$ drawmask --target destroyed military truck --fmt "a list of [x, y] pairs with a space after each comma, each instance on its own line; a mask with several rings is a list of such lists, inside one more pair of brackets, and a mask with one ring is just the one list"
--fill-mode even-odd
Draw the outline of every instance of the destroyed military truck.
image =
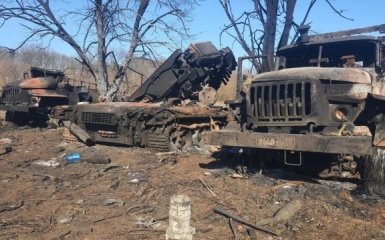
[[127, 97], [128, 101], [122, 102], [101, 103], [63, 107], [57, 107], [51, 117], [59, 123], [63, 123], [84, 142], [111, 144], [117, 144], [129, 146], [147, 147], [161, 151], [167, 151], [185, 146], [191, 146], [197, 142], [199, 133], [206, 130], [218, 128], [227, 123], [227, 114], [219, 107], [212, 106], [216, 99], [216, 91], [222, 83], [227, 83], [232, 72], [236, 67], [236, 62], [232, 51], [228, 48], [217, 50], [211, 42], [190, 44], [186, 51], [176, 50], [132, 95]]
[[277, 54], [281, 65], [279, 70], [259, 74], [252, 80], [245, 97], [244, 130], [223, 130], [216, 132], [207, 132], [202, 135], [203, 142], [225, 146], [240, 147], [252, 152], [253, 160], [282, 160], [286, 165], [299, 166], [303, 164], [305, 159], [313, 168], [331, 154], [338, 157], [334, 161], [326, 165], [323, 173], [343, 177], [352, 177], [359, 174], [369, 193], [385, 196], [385, 77], [385, 42], [383, 37], [362, 35], [362, 33], [377, 31], [385, 33], [385, 25], [370, 27], [317, 35], [308, 35], [308, 27], [302, 27], [300, 37], [296, 43], [278, 49]]
[[43, 126], [48, 119], [48, 115], [53, 107], [60, 105], [76, 104], [83, 101], [92, 102], [99, 100], [95, 84], [86, 84], [82, 82], [71, 81], [62, 71], [54, 71], [35, 67], [31, 67], [30, 70], [24, 73], [23, 80], [14, 81], [4, 85], [0, 94], [0, 110], [6, 110], [6, 120], [14, 122], [18, 124], [26, 124], [30, 122]]

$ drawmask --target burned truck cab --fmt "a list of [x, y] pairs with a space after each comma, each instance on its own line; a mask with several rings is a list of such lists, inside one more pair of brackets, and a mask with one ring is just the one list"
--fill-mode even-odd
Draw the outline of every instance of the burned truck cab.
[[95, 85], [86, 84], [82, 82], [69, 79], [62, 71], [49, 70], [35, 67], [31, 67], [30, 70], [24, 73], [24, 79], [8, 83], [3, 86], [0, 96], [0, 110], [6, 111], [6, 119], [20, 125], [31, 123], [35, 123], [39, 125], [44, 125], [48, 117], [49, 112], [53, 107], [61, 105], [72, 105], [84, 101], [91, 102], [97, 100], [98, 96]]
[[384, 45], [383, 40], [372, 36], [349, 36], [349, 37], [313, 39], [303, 39], [295, 44], [281, 48], [277, 53], [281, 62], [281, 70], [261, 74], [252, 81], [247, 99], [247, 114], [249, 127], [255, 130], [265, 132], [274, 132], [278, 131], [290, 133], [320, 132], [324, 134], [340, 134], [354, 131], [354, 126], [366, 125], [372, 116], [370, 111], [365, 108], [368, 99], [375, 95], [384, 95], [384, 79], [381, 73], [381, 61], [383, 57]]
[[300, 28], [301, 35], [296, 43], [280, 48], [277, 52], [277, 70], [259, 74], [251, 82], [247, 90], [245, 111], [246, 119], [246, 128], [241, 132], [229, 129], [217, 132], [209, 132], [202, 136], [204, 142], [223, 146], [242, 147], [248, 151], [250, 159], [264, 161], [277, 160], [286, 165], [305, 167], [312, 172], [324, 177], [360, 177], [368, 193], [385, 197], [385, 85], [384, 81], [385, 65], [385, 42], [383, 37], [361, 35], [362, 33], [373, 32], [385, 33], [385, 24], [317, 35], [307, 35], [308, 27]]

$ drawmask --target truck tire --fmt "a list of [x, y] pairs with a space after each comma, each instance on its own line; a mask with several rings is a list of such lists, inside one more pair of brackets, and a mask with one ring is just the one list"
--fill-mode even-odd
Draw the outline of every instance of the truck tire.
[[380, 197], [385, 198], [385, 148], [374, 147], [373, 150], [372, 156], [368, 157], [365, 162], [364, 175], [364, 186], [366, 191], [368, 195]]
[[259, 149], [248, 148], [244, 148], [243, 150], [243, 154], [244, 162], [243, 162], [248, 168], [253, 169], [261, 173], [265, 170], [267, 169], [278, 168], [282, 167], [282, 156], [281, 151], [277, 150]]
[[5, 116], [6, 121], [11, 122], [19, 126], [23, 126], [28, 124], [29, 122], [29, 117], [28, 113], [19, 112], [15, 112], [7, 111], [6, 114], [6, 118]]

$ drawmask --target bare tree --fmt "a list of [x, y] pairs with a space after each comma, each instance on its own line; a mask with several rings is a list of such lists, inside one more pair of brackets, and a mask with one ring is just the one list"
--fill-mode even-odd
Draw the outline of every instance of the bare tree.
[[[50, 0], [7, 0], [0, 4], [0, 27], [11, 19], [17, 19], [23, 27], [30, 31], [30, 35], [25, 38], [15, 50], [17, 50], [23, 45], [32, 39], [41, 38], [56, 38], [65, 42], [74, 49], [78, 56], [78, 60], [89, 72], [97, 84], [99, 91], [106, 101], [113, 100], [119, 88], [126, 70], [130, 68], [130, 64], [133, 58], [140, 57], [151, 59], [156, 57], [155, 48], [160, 47], [173, 48], [172, 44], [189, 36], [189, 32], [186, 26], [191, 8], [195, 6], [198, 0], [100, 0], [80, 1], [84, 8], [78, 9], [70, 6], [64, 11], [55, 9], [55, 5], [51, 5]], [[112, 47], [118, 44], [124, 46], [128, 52], [123, 62], [117, 62]], [[109, 79], [108, 68], [114, 64], [114, 69], [118, 69], [114, 79]], [[79, 26], [76, 32], [73, 26]]]
[[[297, 0], [252, 0], [252, 7], [243, 12], [240, 16], [234, 16], [231, 3], [231, 0], [218, 0], [222, 7], [230, 23], [224, 26], [220, 37], [222, 38], [224, 33], [228, 34], [236, 42], [243, 48], [247, 55], [251, 57], [259, 55], [264, 57], [260, 59], [253, 59], [252, 63], [254, 68], [259, 72], [272, 70], [274, 66], [274, 57], [275, 49], [287, 45], [290, 39], [292, 30], [295, 31], [293, 39], [298, 36], [297, 27], [306, 23], [307, 19], [317, 0], [310, 1], [304, 17], [300, 22], [296, 23], [294, 17]], [[354, 20], [344, 16], [342, 10], [337, 10], [329, 0], [322, 0], [336, 13], [340, 16], [349, 20]]]

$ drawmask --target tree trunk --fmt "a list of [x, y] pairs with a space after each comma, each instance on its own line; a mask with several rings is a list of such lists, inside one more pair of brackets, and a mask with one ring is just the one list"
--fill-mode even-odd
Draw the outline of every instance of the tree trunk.
[[121, 68], [119, 69], [114, 81], [114, 82], [105, 95], [106, 102], [107, 101], [113, 101], [118, 91], [120, 86], [123, 81], [124, 76], [131, 62], [135, 52], [141, 40], [140, 35], [140, 23], [147, 8], [150, 0], [141, 0], [136, 15], [133, 31], [131, 38], [129, 51], [128, 52], [125, 58]]
[[97, 66], [96, 73], [97, 77], [96, 81], [98, 89], [100, 96], [104, 96], [108, 89], [108, 77], [106, 59], [107, 58], [106, 45], [105, 21], [104, 16], [104, 6], [101, 0], [97, 0], [94, 2], [95, 6], [95, 22], [97, 34], [98, 52]]
[[263, 60], [262, 65], [263, 71], [269, 71], [273, 69], [274, 63], [274, 57], [275, 37], [276, 33], [277, 15], [278, 6], [279, 0], [266, 0], [267, 11], [267, 15], [266, 20], [264, 27], [263, 53], [263, 55], [267, 56]]
[[287, 0], [286, 3], [286, 13], [284, 27], [281, 36], [278, 46], [278, 49], [288, 44], [289, 37], [290, 35], [290, 31], [292, 27], [293, 20], [293, 16], [296, 3], [296, 0]]

